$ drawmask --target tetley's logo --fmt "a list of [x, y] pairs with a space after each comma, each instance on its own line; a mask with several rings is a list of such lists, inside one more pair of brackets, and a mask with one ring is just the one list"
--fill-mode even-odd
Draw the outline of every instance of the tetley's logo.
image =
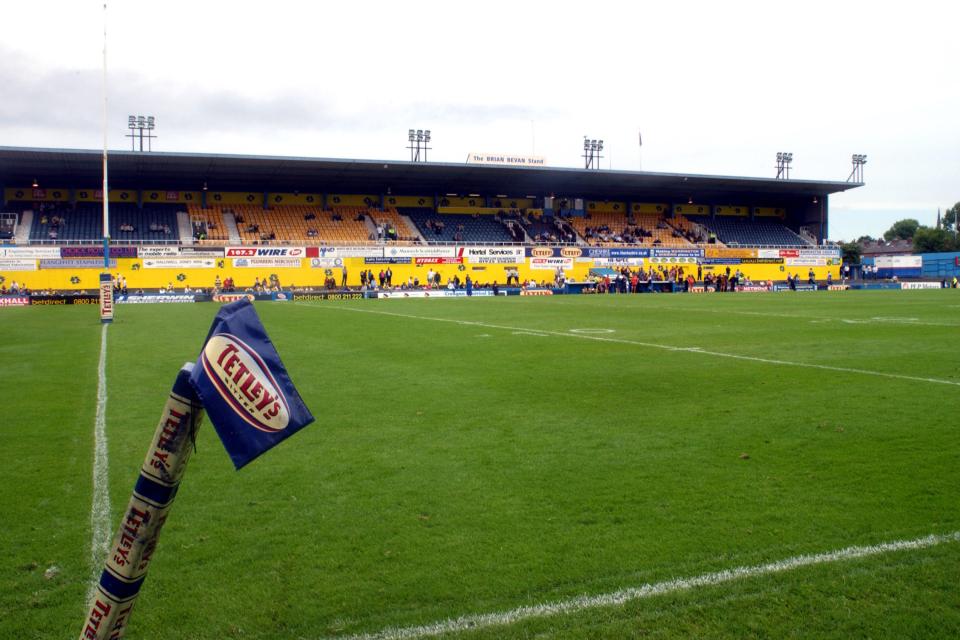
[[215, 334], [207, 343], [202, 354], [202, 363], [207, 374], [220, 394], [241, 418], [257, 429], [270, 433], [281, 431], [287, 427], [290, 418], [287, 401], [269, 370], [255, 351], [241, 340], [232, 334]]

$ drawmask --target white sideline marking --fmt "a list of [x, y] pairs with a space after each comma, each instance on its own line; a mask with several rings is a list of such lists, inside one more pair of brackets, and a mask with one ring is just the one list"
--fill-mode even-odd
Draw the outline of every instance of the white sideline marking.
[[900, 551], [922, 549], [960, 540], [960, 531], [941, 535], [933, 534], [922, 538], [887, 542], [869, 546], [851, 546], [843, 549], [817, 554], [796, 556], [765, 564], [739, 567], [687, 578], [679, 578], [599, 595], [582, 595], [573, 599], [520, 607], [509, 611], [461, 616], [426, 625], [384, 629], [375, 633], [341, 636], [339, 640], [410, 640], [472, 630], [510, 625], [522, 621], [574, 613], [596, 608], [620, 606], [631, 601], [704, 587], [714, 586], [739, 580], [759, 577], [793, 570], [798, 568], [862, 558]]
[[875, 317], [866, 319], [853, 319], [829, 317], [808, 316], [795, 314], [724, 309], [710, 308], [687, 308], [675, 306], [657, 306], [654, 310], [663, 309], [667, 310], [692, 311], [699, 313], [709, 313], [794, 319], [799, 320], [808, 319], [812, 322], [839, 322], [851, 324], [867, 324], [876, 322], [881, 323], [939, 327], [960, 327], [957, 323], [932, 322], [922, 321], [918, 318]]
[[105, 417], [107, 398], [106, 372], [107, 332], [108, 324], [103, 324], [101, 335], [101, 346], [98, 367], [98, 383], [94, 438], [93, 491], [90, 520], [92, 533], [90, 554], [91, 570], [91, 579], [86, 598], [91, 599], [99, 578], [100, 570], [110, 543], [110, 504], [108, 470], [109, 469], [107, 439], [105, 425]]
[[960, 381], [924, 377], [855, 368], [808, 363], [712, 351], [696, 347], [683, 347], [593, 335], [580, 334], [542, 329], [531, 329], [471, 321], [423, 316], [341, 306], [323, 306], [304, 303], [294, 303], [319, 309], [323, 309], [373, 314], [474, 326], [511, 331], [516, 335], [526, 334], [544, 336], [553, 336], [639, 346], [677, 352], [688, 352], [705, 355], [768, 364], [806, 368], [881, 377], [885, 378], [956, 386], [960, 386]]
[[573, 333], [589, 335], [595, 335], [610, 334], [615, 333], [615, 330], [606, 328], [586, 328], [582, 329], [570, 329], [569, 332]]

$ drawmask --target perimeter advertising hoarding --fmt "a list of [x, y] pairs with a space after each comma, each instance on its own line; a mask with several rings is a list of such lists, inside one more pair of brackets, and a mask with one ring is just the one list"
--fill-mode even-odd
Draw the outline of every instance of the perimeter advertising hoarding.
[[31, 301], [29, 296], [0, 296], [0, 307], [21, 306], [28, 306]]
[[232, 260], [232, 266], [236, 268], [300, 268], [302, 260], [299, 258], [277, 257], [251, 257], [249, 258], [236, 258]]
[[567, 258], [571, 260], [585, 255], [585, 249], [578, 247], [557, 247], [535, 246], [525, 248], [524, 253], [526, 257], [539, 258], [546, 258], [550, 257], [559, 258]]
[[383, 257], [383, 247], [317, 247], [315, 248], [308, 248], [308, 256], [311, 249], [317, 249], [317, 255], [310, 257], [329, 258], [362, 257]]
[[[103, 257], [104, 253], [102, 246], [66, 246], [60, 248], [60, 258], [92, 258]], [[113, 258], [138, 258], [137, 247], [133, 246], [111, 246], [109, 250], [109, 256]]]
[[225, 256], [231, 258], [299, 258], [306, 257], [307, 252], [305, 247], [227, 247], [225, 251]]
[[213, 269], [216, 265], [216, 258], [190, 257], [177, 257], [175, 258], [149, 258], [143, 259], [143, 267], [147, 269]]
[[463, 246], [457, 248], [457, 257], [466, 259], [475, 264], [518, 264], [523, 261], [524, 255], [524, 249], [521, 247], [473, 247]]
[[[40, 270], [47, 269], [87, 269], [91, 268], [95, 269], [103, 267], [103, 259], [88, 259], [78, 258], [76, 259], [42, 259], [38, 262]], [[118, 263], [116, 258], [109, 258], [109, 269], [116, 269]]]
[[574, 265], [574, 259], [562, 257], [531, 257], [529, 260], [529, 265], [531, 269], [555, 271], [559, 268], [565, 270], [573, 269]]
[[0, 272], [21, 271], [37, 271], [37, 260], [33, 259], [22, 259], [0, 258]]
[[34, 295], [30, 297], [30, 305], [56, 306], [63, 305], [97, 305], [100, 300], [99, 295], [87, 294], [70, 295], [68, 294], [55, 294], [51, 295]]
[[426, 247], [385, 247], [383, 250], [383, 257], [411, 258], [422, 257], [456, 257], [456, 247], [452, 246], [428, 246]]
[[60, 247], [0, 247], [0, 258], [33, 259], [55, 259], [61, 257]]
[[175, 246], [143, 246], [138, 248], [138, 256], [142, 258], [155, 257], [176, 257], [180, 255], [180, 249]]

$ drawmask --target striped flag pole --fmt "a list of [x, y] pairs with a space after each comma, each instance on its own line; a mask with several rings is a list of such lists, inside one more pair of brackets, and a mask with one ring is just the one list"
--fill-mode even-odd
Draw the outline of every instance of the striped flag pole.
[[156, 547], [160, 532], [168, 516], [194, 446], [195, 437], [204, 415], [203, 409], [190, 383], [194, 363], [187, 363], [179, 372], [172, 388], [130, 499], [110, 548], [105, 567], [90, 603], [79, 639], [84, 640], [113, 640], [122, 638], [132, 609], [147, 573], [147, 569]]

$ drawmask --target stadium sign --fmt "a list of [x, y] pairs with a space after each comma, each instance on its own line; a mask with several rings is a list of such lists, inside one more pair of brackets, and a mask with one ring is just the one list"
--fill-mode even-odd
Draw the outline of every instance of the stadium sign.
[[450, 246], [433, 246], [431, 247], [390, 247], [384, 249], [383, 255], [387, 257], [402, 257], [406, 258], [427, 257], [456, 257], [456, 247]]
[[0, 261], [0, 272], [9, 271], [37, 271], [37, 261], [34, 259], [16, 259], [2, 258]]
[[300, 258], [306, 256], [306, 247], [227, 247], [225, 253], [226, 257], [231, 257], [286, 258]]
[[461, 258], [465, 258], [472, 263], [481, 264], [517, 264], [523, 261], [524, 255], [524, 249], [521, 247], [476, 247], [462, 246], [457, 248], [457, 256]]
[[174, 246], [147, 246], [147, 247], [138, 247], [138, 257], [142, 258], [151, 257], [176, 257], [180, 255], [180, 251], [178, 247]]
[[[460, 289], [455, 290], [401, 290], [389, 292], [378, 292], [376, 295], [377, 299], [394, 299], [427, 298], [453, 298], [468, 297], [466, 290]], [[493, 290], [473, 290], [469, 297], [490, 297], [494, 295]]]
[[344, 266], [343, 262], [343, 258], [337, 257], [323, 257], [321, 258], [310, 258], [310, 264], [311, 268], [341, 268]]
[[[88, 246], [84, 247], [70, 246], [60, 247], [60, 258], [92, 258], [103, 257], [104, 251], [102, 246]], [[109, 248], [109, 256], [113, 258], [137, 258], [137, 247], [133, 246], [113, 246]]]
[[303, 301], [347, 300], [363, 299], [366, 295], [361, 292], [325, 292], [323, 293], [294, 293], [292, 298], [294, 302]]
[[116, 302], [122, 304], [163, 304], [192, 303], [196, 301], [195, 296], [191, 294], [147, 294], [143, 295], [121, 295], [116, 297]]
[[675, 249], [653, 248], [651, 251], [651, 256], [655, 258], [701, 258], [704, 254], [702, 249]]
[[[80, 269], [103, 268], [103, 263], [102, 259], [85, 259], [80, 258], [76, 259], [40, 259], [39, 266], [40, 270], [47, 269]], [[117, 259], [112, 257], [109, 261], [109, 268], [113, 269], [117, 268]]]
[[52, 259], [61, 258], [60, 247], [0, 247], [0, 258], [37, 259]]
[[546, 160], [544, 156], [528, 155], [517, 155], [497, 153], [475, 152], [470, 152], [467, 159], [467, 164], [481, 164], [520, 167], [541, 167], [546, 166]]
[[573, 269], [574, 258], [561, 257], [531, 257], [529, 260], [529, 265], [531, 269], [546, 270], [556, 271], [558, 269], [568, 270]]
[[311, 257], [327, 258], [360, 257], [383, 257], [383, 247], [311, 247], [308, 250], [308, 257], [315, 248], [316, 250], [316, 256]]
[[0, 296], [0, 307], [23, 306], [27, 306], [31, 303], [31, 299], [26, 296]]
[[415, 265], [440, 264], [463, 264], [463, 258], [459, 257], [416, 257], [414, 260]]
[[901, 282], [901, 289], [906, 290], [933, 289], [938, 289], [942, 288], [940, 282]]
[[232, 265], [236, 268], [299, 268], [302, 262], [300, 258], [294, 258], [276, 257], [272, 258], [260, 257], [255, 257], [251, 258], [237, 258], [232, 260]]
[[178, 257], [176, 258], [143, 259], [143, 267], [147, 269], [213, 269], [216, 265], [216, 258], [188, 257]]

